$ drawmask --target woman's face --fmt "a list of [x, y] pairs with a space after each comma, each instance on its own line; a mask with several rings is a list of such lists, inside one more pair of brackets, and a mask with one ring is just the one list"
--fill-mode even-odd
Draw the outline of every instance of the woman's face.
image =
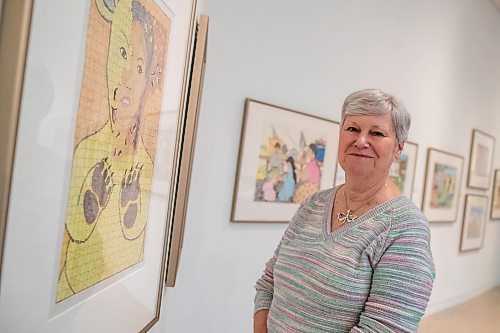
[[396, 138], [391, 115], [386, 113], [385, 115], [369, 116], [364, 115], [358, 116], [347, 116], [342, 125], [340, 131], [338, 154], [339, 163], [345, 171], [348, 178], [388, 177], [390, 166], [399, 155], [402, 149], [402, 145], [396, 144]]

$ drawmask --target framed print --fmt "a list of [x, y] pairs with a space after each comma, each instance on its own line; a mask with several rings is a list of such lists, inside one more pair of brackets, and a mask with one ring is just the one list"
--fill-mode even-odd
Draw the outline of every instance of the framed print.
[[492, 195], [491, 200], [490, 219], [495, 220], [500, 220], [500, 169], [496, 169], [494, 173], [493, 191]]
[[201, 15], [197, 26], [192, 69], [189, 87], [189, 96], [187, 104], [187, 110], [184, 129], [183, 138], [180, 151], [180, 159], [177, 190], [175, 197], [172, 232], [171, 231], [166, 282], [166, 287], [174, 287], [175, 285], [178, 266], [182, 244], [188, 199], [191, 169], [194, 151], [199, 110], [201, 102], [206, 55], [209, 17], [205, 15]]
[[190, 71], [196, 2], [176, 0], [98, 0], [74, 2], [58, 0], [50, 2], [35, 2], [33, 16], [20, 103], [15, 111], [19, 116], [10, 190], [8, 194], [8, 215], [3, 221], [5, 232], [0, 301], [0, 332], [132, 332], [147, 331], [158, 321], [164, 283], [173, 205], [178, 174], [176, 153], [180, 144], [179, 127], [184, 126], [187, 78]]
[[418, 145], [414, 143], [408, 141], [404, 143], [404, 148], [400, 155], [399, 159], [394, 161], [391, 166], [389, 175], [390, 177], [398, 187], [403, 194], [409, 198], [412, 198], [413, 187], [418, 149]]
[[334, 183], [339, 131], [339, 124], [333, 121], [277, 106], [253, 100], [246, 99], [240, 144], [239, 158], [233, 200], [231, 220], [235, 222], [289, 222], [302, 200], [317, 190], [332, 187]]
[[423, 212], [430, 222], [454, 222], [457, 218], [458, 201], [460, 193], [460, 183], [463, 170], [463, 157], [428, 147], [423, 200], [422, 205]]
[[[418, 146], [417, 144], [406, 141], [404, 147], [399, 159], [394, 161], [391, 166], [389, 175], [405, 196], [411, 198], [412, 194], [415, 171]], [[339, 185], [345, 182], [345, 173], [339, 163], [337, 163], [335, 181], [335, 185]]]
[[494, 137], [476, 129], [473, 130], [468, 173], [467, 184], [470, 188], [484, 189], [488, 189], [489, 187], [492, 171], [492, 166], [494, 150], [494, 145], [495, 141]]
[[485, 230], [488, 205], [488, 197], [483, 195], [479, 195], [467, 194], [465, 201], [463, 221], [461, 239], [460, 250], [463, 251], [475, 250], [481, 248], [483, 243]]

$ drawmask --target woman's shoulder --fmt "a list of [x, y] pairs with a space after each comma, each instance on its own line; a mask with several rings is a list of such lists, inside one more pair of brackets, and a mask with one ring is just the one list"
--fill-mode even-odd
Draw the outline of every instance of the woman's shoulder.
[[301, 206], [303, 206], [311, 204], [317, 204], [322, 202], [325, 203], [329, 202], [332, 197], [335, 193], [337, 191], [338, 187], [334, 187], [332, 188], [331, 188], [320, 190], [314, 193], [307, 198], [303, 201]]
[[411, 199], [405, 196], [403, 196], [396, 198], [391, 208], [392, 212], [392, 226], [397, 229], [399, 227], [407, 228], [412, 226], [415, 227], [423, 227], [424, 229], [428, 229], [428, 221], [426, 217], [420, 209], [415, 204]]

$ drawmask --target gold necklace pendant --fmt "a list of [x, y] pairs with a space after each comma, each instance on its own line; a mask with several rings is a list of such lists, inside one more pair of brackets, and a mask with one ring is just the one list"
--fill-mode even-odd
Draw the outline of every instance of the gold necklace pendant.
[[348, 209], [347, 210], [344, 214], [344, 212], [341, 212], [339, 213], [337, 218], [340, 223], [343, 224], [346, 222], [349, 222], [347, 223], [354, 221], [357, 217], [356, 215], [352, 214], [352, 211]]

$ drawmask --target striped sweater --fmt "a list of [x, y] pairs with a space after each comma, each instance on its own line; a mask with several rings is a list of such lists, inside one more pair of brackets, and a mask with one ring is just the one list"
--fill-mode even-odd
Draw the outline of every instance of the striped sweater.
[[393, 332], [416, 332], [431, 293], [435, 272], [430, 247], [430, 233], [426, 218], [410, 200], [403, 196], [394, 198], [372, 209], [356, 219], [332, 231], [330, 222], [333, 202], [338, 187], [316, 193], [303, 203], [294, 216], [271, 260], [267, 263], [262, 277], [257, 281], [254, 311], [268, 309], [268, 333], [279, 332], [293, 333], [298, 332], [352, 332], [356, 333]]

